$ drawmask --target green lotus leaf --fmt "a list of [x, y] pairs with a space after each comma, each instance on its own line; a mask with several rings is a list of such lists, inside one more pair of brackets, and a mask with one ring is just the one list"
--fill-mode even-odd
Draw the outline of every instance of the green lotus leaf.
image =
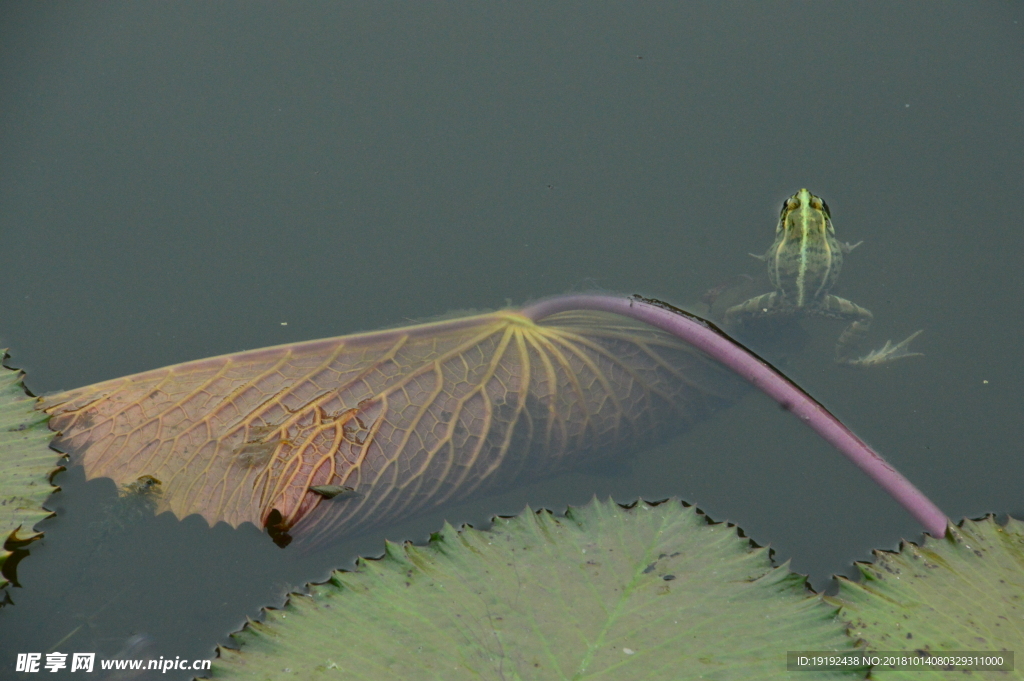
[[[829, 601], [842, 607], [840, 617], [849, 621], [851, 637], [862, 639], [868, 649], [879, 651], [931, 652], [1024, 650], [1024, 539], [1024, 523], [1012, 519], [1003, 527], [989, 517], [980, 521], [965, 520], [960, 527], [950, 526], [946, 537], [939, 539], [928, 536], [922, 546], [904, 542], [899, 553], [876, 551], [874, 563], [858, 563], [862, 578], [860, 583], [841, 578], [838, 597]], [[872, 670], [872, 678], [920, 678], [920, 672], [877, 667]], [[1024, 678], [1024, 673], [1018, 672], [1000, 672], [1000, 678]], [[965, 672], [947, 672], [951, 677], [962, 678]], [[929, 674], [928, 679], [941, 677]]]
[[[354, 679], [596, 679], [773, 678], [786, 676], [787, 649], [849, 650], [853, 647], [832, 607], [810, 592], [803, 577], [770, 563], [768, 549], [754, 547], [729, 524], [709, 524], [703, 515], [675, 500], [652, 506], [642, 502], [630, 508], [596, 500], [559, 518], [546, 511], [527, 511], [512, 519], [496, 519], [491, 531], [445, 527], [425, 546], [387, 544], [383, 559], [362, 561], [354, 572], [335, 572], [327, 583], [311, 587], [310, 595], [294, 595], [282, 610], [267, 610], [265, 622], [251, 622], [235, 636], [241, 650], [222, 649], [211, 674], [216, 678], [244, 679], [323, 678]], [[863, 669], [845, 673], [863, 678]], [[804, 673], [802, 680], [824, 675]]]
[[[48, 445], [54, 435], [47, 426], [48, 416], [35, 409], [36, 399], [27, 394], [23, 384], [23, 372], [3, 366], [0, 362], [0, 537], [4, 538], [0, 552], [0, 589], [5, 588], [14, 577], [14, 566], [24, 546], [42, 536], [32, 528], [41, 520], [53, 514], [43, 508], [44, 501], [56, 489], [50, 482], [51, 476], [59, 469], [56, 464], [58, 456]], [[6, 351], [0, 350], [0, 361], [7, 358]]]

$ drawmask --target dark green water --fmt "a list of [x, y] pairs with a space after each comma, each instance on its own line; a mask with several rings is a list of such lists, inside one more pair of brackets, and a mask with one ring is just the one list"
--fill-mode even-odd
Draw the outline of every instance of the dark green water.
[[[490, 308], [593, 285], [686, 304], [714, 285], [761, 266], [746, 254], [768, 247], [781, 201], [803, 185], [828, 200], [840, 239], [865, 243], [849, 256], [837, 293], [875, 311], [872, 345], [925, 329], [916, 347], [927, 356], [870, 372], [838, 370], [829, 362], [838, 327], [808, 321], [808, 346], [787, 358], [786, 371], [883, 453], [955, 519], [991, 512], [1023, 511], [1021, 326], [1024, 180], [1024, 13], [1016, 3], [835, 5], [775, 2], [754, 5], [336, 4], [4, 4], [0, 9], [0, 340], [38, 394], [225, 352], [365, 330], [463, 308]], [[252, 526], [237, 530], [164, 515], [99, 535], [94, 530], [116, 493], [110, 481], [84, 482], [80, 470], [60, 474], [45, 537], [21, 564], [12, 606], [0, 609], [5, 674], [12, 673], [15, 652], [44, 651], [75, 630], [66, 647], [112, 655], [135, 634], [148, 635], [148, 655], [205, 657], [249, 616], [358, 556], [380, 553], [383, 537], [422, 539], [443, 520], [476, 522], [529, 505], [560, 509], [600, 493], [624, 501], [680, 495], [721, 520], [731, 520], [820, 585], [870, 552], [920, 535], [916, 523], [813, 435], [766, 400], [753, 396], [679, 439], [637, 456], [630, 471], [589, 471], [453, 508], [306, 557], [280, 550]]]

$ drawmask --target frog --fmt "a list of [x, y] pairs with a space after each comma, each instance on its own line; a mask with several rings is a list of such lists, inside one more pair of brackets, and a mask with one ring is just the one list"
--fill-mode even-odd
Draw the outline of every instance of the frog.
[[852, 244], [839, 241], [836, 237], [829, 207], [821, 198], [803, 188], [783, 202], [774, 241], [763, 255], [749, 254], [766, 263], [769, 278], [774, 290], [754, 297], [728, 308], [723, 316], [726, 329], [736, 329], [753, 320], [772, 318], [791, 318], [815, 316], [848, 321], [836, 344], [835, 361], [842, 365], [864, 367], [876, 366], [922, 354], [910, 351], [909, 345], [923, 330], [918, 330], [897, 345], [887, 340], [884, 346], [859, 357], [853, 357], [860, 342], [869, 331], [873, 318], [871, 311], [831, 292], [837, 282], [845, 257], [863, 242]]

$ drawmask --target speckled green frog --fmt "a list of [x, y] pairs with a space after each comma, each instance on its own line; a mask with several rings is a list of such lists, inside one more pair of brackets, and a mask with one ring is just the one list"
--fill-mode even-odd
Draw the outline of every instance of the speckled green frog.
[[827, 204], [806, 189], [802, 189], [783, 204], [774, 242], [764, 255], [750, 254], [766, 263], [773, 290], [726, 309], [724, 321], [727, 328], [733, 328], [751, 319], [787, 316], [817, 316], [850, 321], [838, 340], [836, 347], [836, 362], [856, 366], [873, 366], [916, 355], [908, 349], [909, 344], [921, 331], [916, 332], [895, 346], [888, 340], [883, 347], [859, 358], [851, 358], [856, 346], [869, 329], [873, 316], [870, 311], [830, 292], [838, 279], [844, 256], [860, 244], [843, 243], [837, 240]]

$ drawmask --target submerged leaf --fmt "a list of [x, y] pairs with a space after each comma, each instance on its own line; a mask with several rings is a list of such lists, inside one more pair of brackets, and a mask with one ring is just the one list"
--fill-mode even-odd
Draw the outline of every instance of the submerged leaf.
[[[785, 678], [787, 649], [848, 650], [853, 646], [832, 608], [807, 589], [804, 577], [770, 565], [767, 549], [754, 548], [729, 525], [708, 523], [702, 515], [674, 500], [653, 506], [641, 502], [629, 509], [597, 500], [558, 519], [546, 511], [497, 520], [490, 531], [446, 527], [424, 547], [388, 544], [384, 559], [361, 562], [355, 572], [335, 572], [329, 582], [312, 587], [309, 596], [293, 595], [283, 610], [269, 610], [263, 623], [250, 623], [234, 637], [241, 645], [240, 652], [222, 648], [213, 668], [213, 678], [261, 679], [307, 678], [384, 679], [598, 679]], [[804, 672], [799, 678], [820, 678], [827, 675]], [[844, 676], [864, 677], [862, 671], [850, 670]]]
[[[602, 313], [562, 313], [537, 324], [512, 310], [385, 331], [275, 347], [191, 362], [86, 387], [46, 398], [43, 407], [53, 416], [50, 427], [63, 431], [58, 444], [85, 467], [87, 477], [108, 476], [121, 486], [148, 474], [163, 481], [159, 510], [171, 510], [180, 517], [199, 512], [208, 522], [254, 523], [278, 533], [331, 535], [366, 524], [388, 521], [520, 477], [537, 478], [563, 467], [580, 455], [602, 456], [664, 438], [727, 404], [743, 387], [738, 379], [675, 338], [635, 322]], [[351, 487], [359, 496], [330, 501], [310, 488], [330, 486]]]
[[[990, 517], [980, 521], [965, 520], [959, 528], [951, 526], [946, 537], [938, 539], [927, 535], [922, 546], [904, 542], [899, 553], [876, 551], [873, 564], [857, 563], [863, 579], [858, 583], [840, 577], [839, 596], [829, 601], [842, 607], [839, 618], [849, 620], [851, 636], [862, 639], [868, 649], [882, 651], [928, 651], [939, 654], [952, 651], [1021, 651], [1024, 640], [1024, 523], [1012, 519], [1002, 528]], [[919, 669], [903, 671], [875, 667], [871, 678], [920, 678]], [[1024, 678], [1018, 659], [1015, 673], [1000, 672], [1000, 678]], [[950, 678], [963, 678], [964, 672], [949, 672]]]
[[0, 569], [0, 589], [4, 588], [14, 576], [13, 564], [17, 557], [14, 552], [42, 535], [32, 530], [36, 523], [52, 514], [43, 508], [44, 501], [56, 489], [50, 482], [51, 475], [58, 469], [57, 463], [58, 455], [48, 446], [54, 435], [46, 426], [47, 417], [35, 409], [35, 399], [27, 395], [22, 381], [23, 372], [2, 366], [2, 360], [8, 355], [0, 349]]

